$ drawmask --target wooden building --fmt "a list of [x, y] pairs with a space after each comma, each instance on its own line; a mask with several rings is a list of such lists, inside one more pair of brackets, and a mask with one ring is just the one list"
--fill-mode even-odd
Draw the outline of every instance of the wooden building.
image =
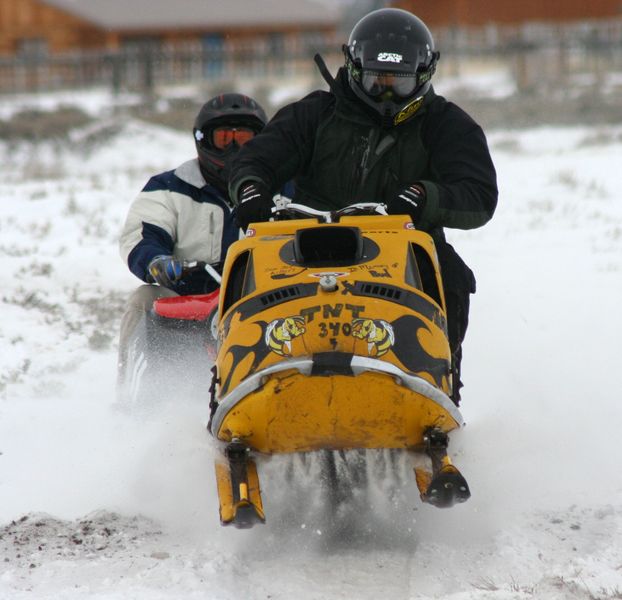
[[622, 68], [622, 0], [393, 0], [392, 6], [405, 9], [419, 16], [430, 28], [442, 56], [441, 71], [457, 77], [471, 69], [508, 70], [521, 92], [569, 87], [578, 90], [577, 77], [584, 81], [601, 82], [597, 89], [606, 88], [603, 84], [609, 74], [619, 73]]
[[339, 15], [326, 4], [319, 4], [313, 0], [184, 0], [0, 0], [0, 56], [49, 55], [95, 50], [113, 51], [148, 45], [153, 48], [198, 43], [211, 49], [218, 50], [230, 42], [260, 38], [277, 48], [293, 42], [311, 42], [318, 37], [334, 35]]
[[478, 27], [490, 24], [501, 25], [517, 25], [530, 22], [563, 23], [591, 20], [600, 20], [622, 17], [622, 0], [561, 0], [557, 1], [529, 0], [400, 0], [390, 3], [394, 6], [408, 10], [418, 16], [431, 27], [467, 27], [471, 26]]

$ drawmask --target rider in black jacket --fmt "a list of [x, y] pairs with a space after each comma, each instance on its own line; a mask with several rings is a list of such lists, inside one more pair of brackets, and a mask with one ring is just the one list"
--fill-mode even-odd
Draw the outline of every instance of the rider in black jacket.
[[234, 159], [230, 179], [230, 196], [237, 204], [237, 220], [244, 229], [251, 222], [269, 219], [273, 195], [287, 180], [295, 181], [294, 201], [319, 209], [334, 209], [358, 202], [383, 202], [390, 214], [409, 214], [418, 229], [429, 232], [435, 240], [443, 274], [448, 316], [448, 330], [455, 378], [454, 401], [459, 402], [461, 347], [468, 321], [469, 295], [475, 292], [475, 279], [471, 271], [445, 239], [443, 228], [472, 229], [483, 225], [493, 216], [498, 196], [495, 171], [482, 128], [456, 105], [435, 94], [430, 82], [439, 56], [430, 33], [424, 23], [409, 12], [398, 9], [381, 9], [368, 14], [354, 28], [344, 49], [346, 61], [334, 80], [319, 57], [315, 59], [331, 91], [317, 91], [281, 109], [259, 135], [245, 145]]

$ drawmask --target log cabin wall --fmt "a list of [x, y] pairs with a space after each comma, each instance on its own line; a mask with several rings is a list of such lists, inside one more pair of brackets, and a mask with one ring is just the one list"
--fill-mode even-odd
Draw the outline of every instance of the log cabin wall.
[[106, 33], [77, 17], [63, 11], [44, 4], [36, 0], [0, 0], [0, 55], [14, 55], [36, 51], [40, 53], [57, 53], [80, 49], [93, 49], [106, 44]]
[[117, 50], [123, 46], [144, 40], [151, 40], [162, 45], [168, 44], [181, 45], [201, 41], [207, 35], [217, 35], [231, 42], [251, 40], [277, 33], [285, 37], [296, 37], [308, 32], [330, 36], [335, 34], [335, 24], [320, 20], [316, 23], [284, 23], [272, 26], [260, 25], [251, 27], [247, 25], [220, 27], [177, 28], [173, 26], [165, 29], [141, 28], [133, 29], [107, 30], [64, 10], [53, 7], [39, 0], [0, 0], [0, 56], [17, 56], [25, 54], [58, 54], [88, 50]]
[[602, 19], [613, 17], [622, 17], [622, 0], [564, 0], [555, 2], [538, 0], [401, 0], [390, 3], [394, 6], [405, 9], [417, 15], [431, 27], [460, 26], [481, 26], [492, 23], [499, 25], [544, 21], [560, 23], [579, 20]]

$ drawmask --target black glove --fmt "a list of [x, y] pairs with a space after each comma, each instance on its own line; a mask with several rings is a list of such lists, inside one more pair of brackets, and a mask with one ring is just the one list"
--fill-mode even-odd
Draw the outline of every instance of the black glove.
[[240, 186], [237, 205], [235, 212], [235, 217], [239, 227], [246, 230], [251, 222], [258, 222], [270, 220], [272, 214], [271, 210], [274, 205], [273, 200], [273, 195], [263, 183], [259, 182], [250, 182]]
[[161, 255], [155, 257], [149, 264], [147, 269], [149, 282], [157, 283], [163, 287], [172, 288], [179, 282], [182, 276], [185, 264], [184, 261], [175, 259], [171, 256]]
[[387, 212], [390, 214], [405, 214], [410, 216], [414, 224], [417, 224], [420, 219], [424, 209], [426, 201], [426, 194], [425, 189], [422, 185], [415, 183], [407, 186], [399, 191], [397, 195], [388, 201], [387, 206]]

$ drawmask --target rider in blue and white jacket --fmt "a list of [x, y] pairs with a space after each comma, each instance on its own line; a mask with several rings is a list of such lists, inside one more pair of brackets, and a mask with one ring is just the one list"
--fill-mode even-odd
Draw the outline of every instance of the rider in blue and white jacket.
[[268, 121], [265, 112], [257, 102], [244, 95], [231, 93], [217, 96], [204, 104], [197, 116], [193, 128], [197, 157], [185, 162], [175, 169], [153, 176], [131, 204], [120, 238], [119, 246], [121, 255], [133, 274], [145, 282], [129, 298], [120, 326], [117, 385], [121, 390], [125, 384], [129, 350], [133, 333], [151, 309], [155, 300], [162, 297], [212, 292], [218, 284], [201, 263], [207, 263], [219, 271], [229, 246], [242, 235], [227, 192], [227, 184], [230, 162], [241, 146], [257, 134]]
[[218, 267], [224, 259], [228, 247], [239, 238], [240, 231], [232, 213], [232, 205], [227, 194], [227, 180], [230, 160], [242, 145], [262, 129], [268, 119], [260, 105], [249, 97], [239, 94], [224, 94], [209, 100], [201, 109], [195, 121], [193, 132], [198, 156], [182, 164], [177, 169], [159, 174], [151, 178], [131, 205], [120, 239], [120, 253], [134, 275], [148, 283], [157, 283], [179, 294], [207, 293], [217, 286], [204, 269], [191, 269], [193, 261], [202, 261]]

